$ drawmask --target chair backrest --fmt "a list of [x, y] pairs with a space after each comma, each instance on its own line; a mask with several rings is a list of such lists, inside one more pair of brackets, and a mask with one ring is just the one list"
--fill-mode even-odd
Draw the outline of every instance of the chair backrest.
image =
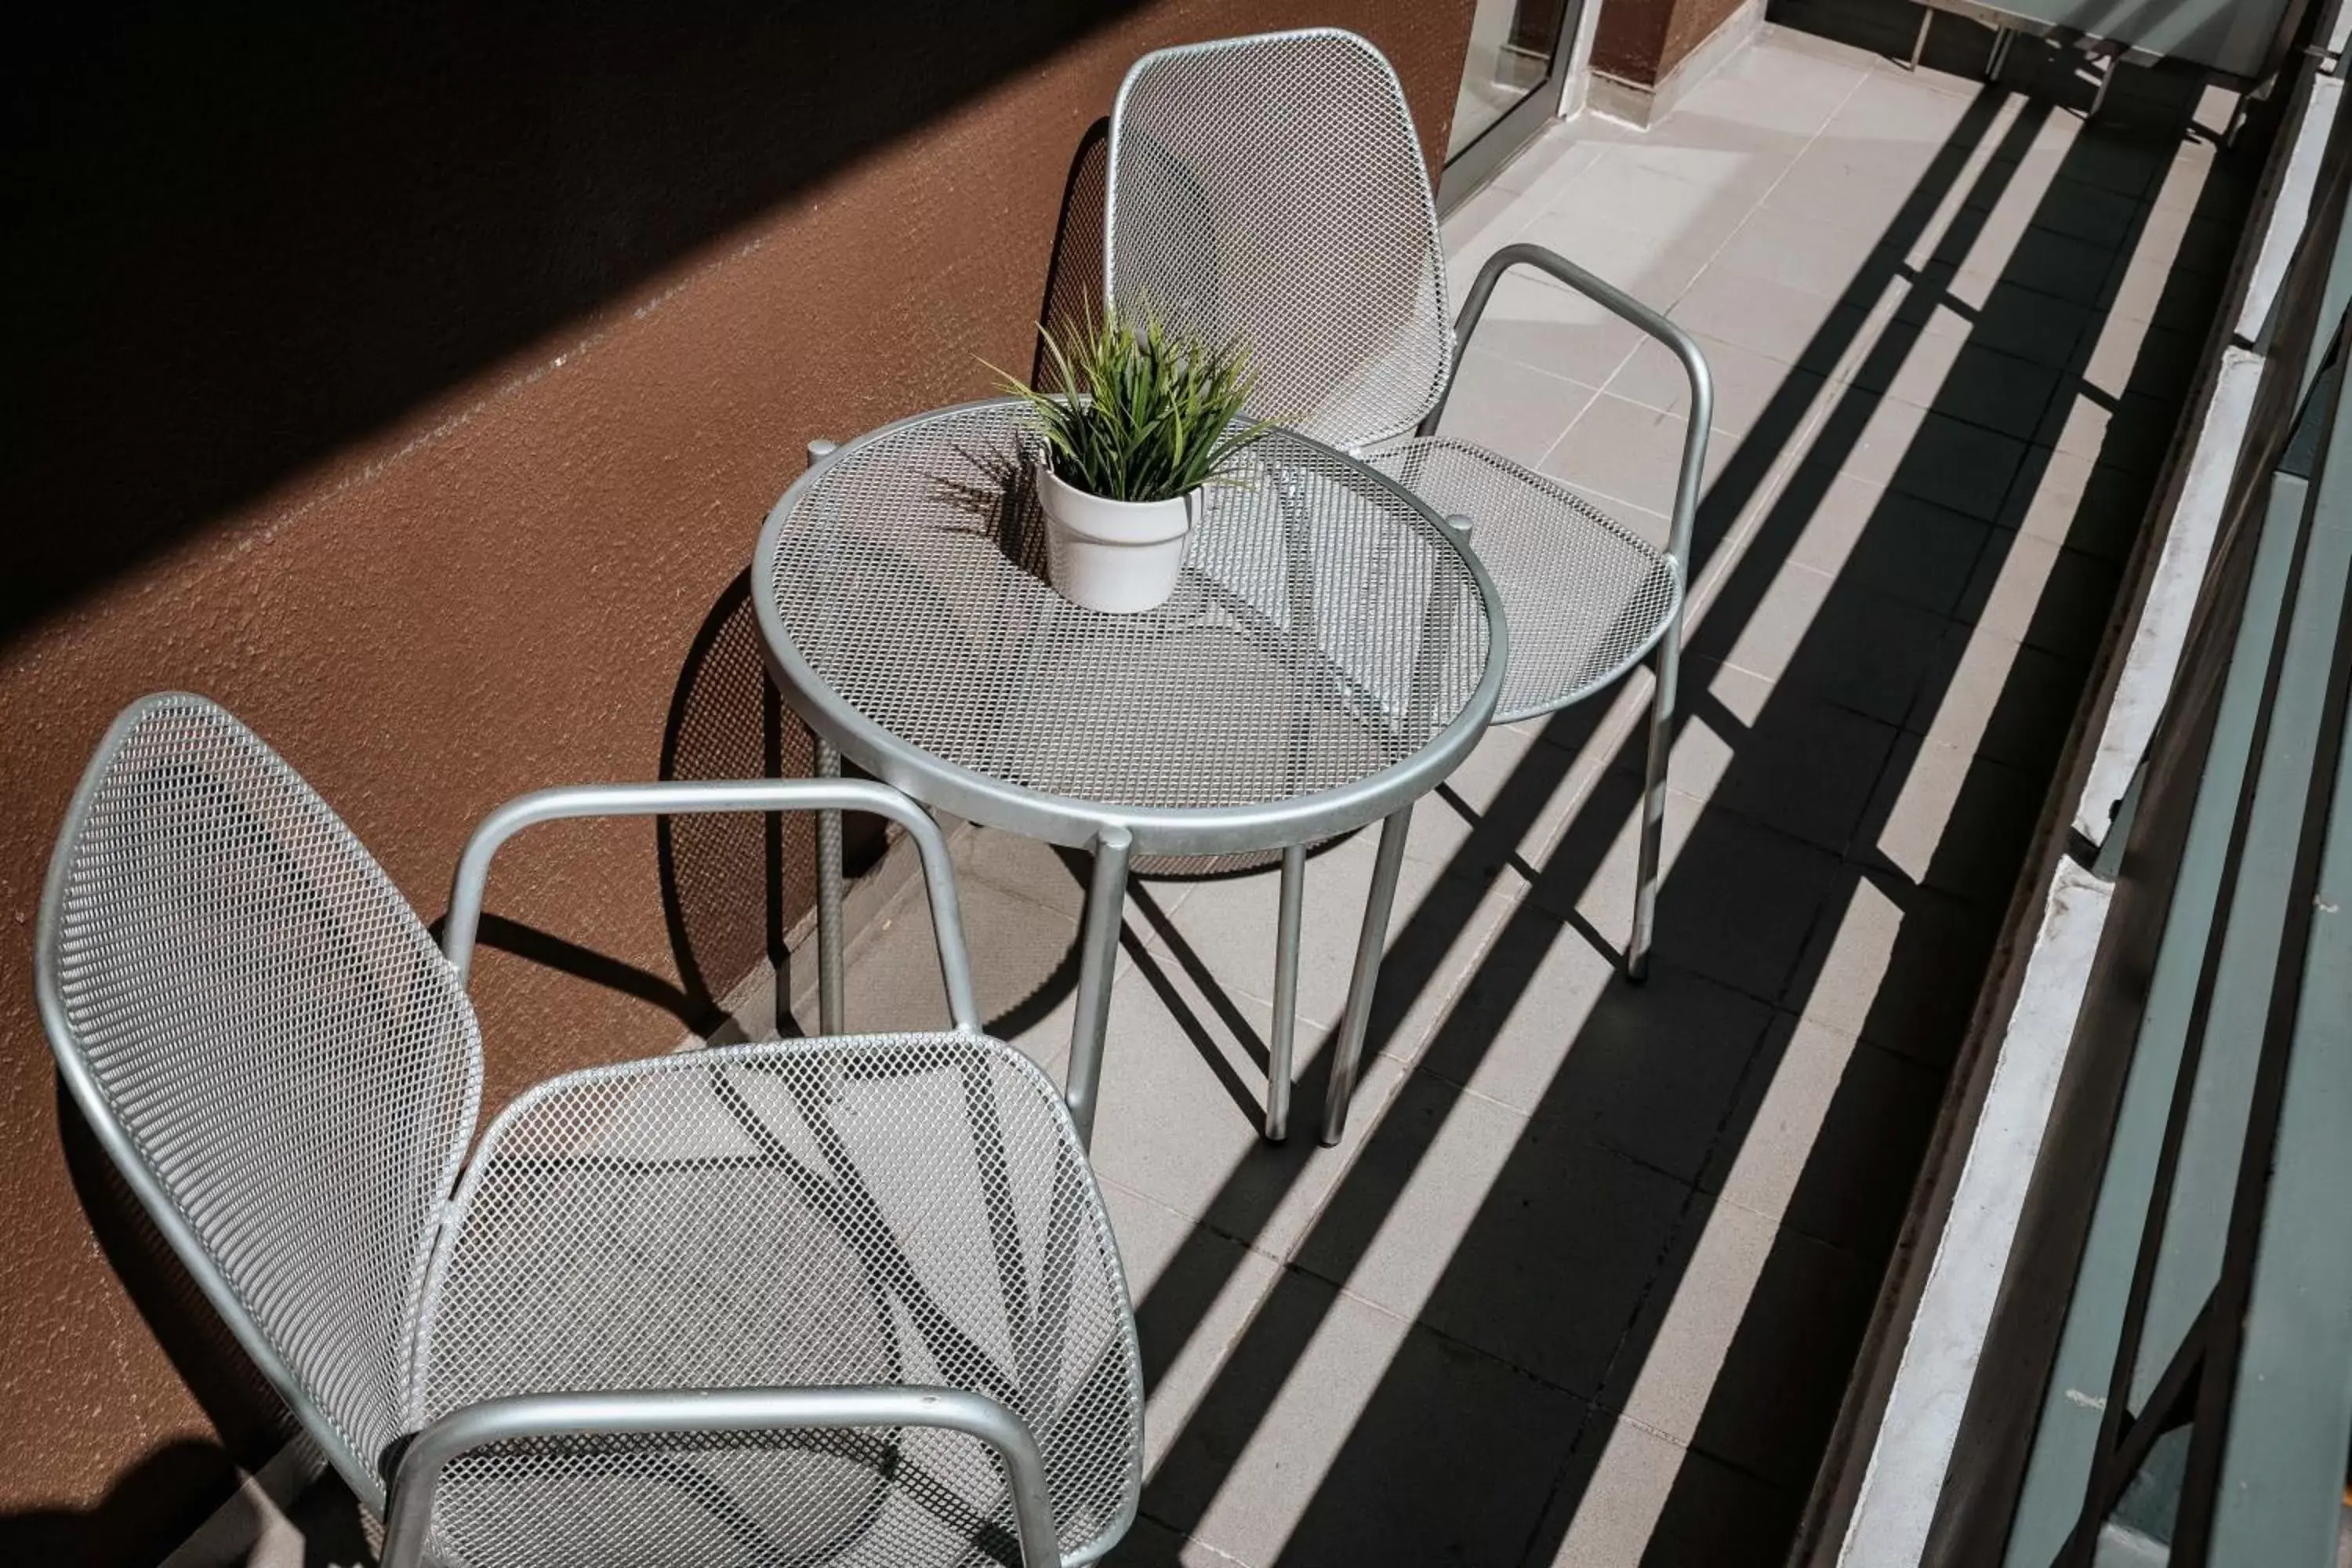
[[1237, 339], [1248, 346], [1260, 376], [1249, 412], [1350, 448], [1409, 430], [1436, 405], [1451, 373], [1454, 345], [1440, 236], [1427, 170], [1400, 82], [1386, 58], [1361, 37], [1322, 27], [1181, 47], [1145, 55], [1126, 77], [1111, 117], [1106, 244], [1107, 299], [1118, 310], [1147, 310], [1215, 343]]
[[381, 1459], [398, 1426], [425, 1262], [478, 1112], [481, 1063], [475, 1016], [438, 951], [397, 889], [331, 810], [277, 753], [223, 710], [200, 698], [170, 693], [141, 700], [118, 719], [84, 775], [52, 863], [38, 939], [37, 977], [44, 1018], [64, 1077], [87, 1119], [206, 1293], [362, 1499], [382, 1506]]

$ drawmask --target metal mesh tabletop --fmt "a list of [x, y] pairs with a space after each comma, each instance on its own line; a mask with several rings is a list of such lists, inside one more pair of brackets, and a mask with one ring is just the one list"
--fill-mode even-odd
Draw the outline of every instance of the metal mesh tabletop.
[[1308, 438], [1276, 431], [1249, 448], [1230, 479], [1207, 490], [1175, 596], [1160, 609], [1127, 616], [1088, 612], [1057, 596], [1045, 581], [1044, 524], [1029, 477], [1026, 416], [1011, 401], [975, 405], [905, 421], [843, 448], [793, 489], [772, 517], [757, 571], [780, 668], [821, 729], [852, 715], [858, 722], [832, 736], [852, 758], [937, 804], [965, 811], [868, 752], [908, 748], [936, 772], [959, 772], [1076, 807], [1210, 812], [1312, 803], [1400, 765], [1459, 735], [1465, 750], [1493, 708], [1491, 587], [1431, 512], [1378, 473]]

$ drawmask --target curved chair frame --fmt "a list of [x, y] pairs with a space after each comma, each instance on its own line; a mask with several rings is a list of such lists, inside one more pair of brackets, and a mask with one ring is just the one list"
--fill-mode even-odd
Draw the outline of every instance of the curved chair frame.
[[[1644, 978], [1653, 940], [1666, 786], [1666, 763], [1677, 693], [1679, 655], [1696, 514], [1704, 472], [1713, 400], [1711, 375], [1696, 341], [1664, 315], [1547, 248], [1518, 243], [1502, 248], [1482, 268], [1455, 321], [1421, 324], [1423, 342], [1391, 350], [1406, 364], [1443, 342], [1444, 366], [1418, 416], [1396, 423], [1384, 416], [1369, 428], [1322, 433], [1358, 456], [1411, 428], [1416, 441], [1433, 437], [1454, 376], [1480, 323], [1496, 284], [1512, 268], [1531, 268], [1608, 310], [1672, 352], [1689, 378], [1691, 407], [1663, 562], [1672, 577], [1672, 605], [1649, 638], [1599, 679], [1570, 691], [1496, 714], [1496, 723], [1537, 717], [1581, 700], [1647, 660], [1655, 678], [1648, 727], [1635, 906], [1623, 966], [1630, 980]], [[1395, 144], [1395, 167], [1371, 170], [1393, 186], [1416, 188], [1420, 226], [1441, 311], [1445, 295], [1444, 246], [1426, 165], [1401, 83], [1384, 56], [1369, 41], [1345, 29], [1315, 27], [1181, 46], [1148, 54], [1131, 67], [1114, 103], [1109, 141], [1104, 254], [1106, 300], [1118, 309], [1122, 161], [1130, 99], [1146, 74], [1174, 63], [1253, 50], [1272, 52], [1302, 45], [1337, 45], [1343, 53], [1360, 52], [1352, 66], [1371, 68], [1381, 85], [1358, 104], [1367, 131], [1390, 132], [1401, 123], [1406, 136], [1370, 135], [1348, 146]], [[1345, 376], [1370, 367], [1333, 367]], [[1456, 521], [1475, 528], [1476, 518]]]
[[[418, 1568], [425, 1562], [436, 1495], [446, 1467], [478, 1448], [535, 1438], [854, 1427], [938, 1427], [979, 1440], [998, 1458], [1009, 1486], [1023, 1568], [1073, 1568], [1110, 1550], [1135, 1518], [1141, 1419], [1139, 1394], [1131, 1402], [1134, 1451], [1121, 1514], [1087, 1548], [1066, 1559], [1058, 1549], [1045, 1463], [1035, 1436], [1003, 1403], [970, 1391], [908, 1384], [537, 1394], [487, 1399], [444, 1415], [399, 1444], [389, 1483], [347, 1440], [264, 1330], [155, 1173], [86, 1061], [65, 994], [65, 900], [79, 843], [118, 754], [146, 717], [165, 704], [195, 705], [229, 718], [204, 699], [166, 691], [138, 700], [120, 714], [99, 745], [69, 806], [53, 854], [35, 939], [37, 1002], [64, 1083], [96, 1137], [215, 1311], [358, 1498], [386, 1524], [384, 1568]], [[463, 996], [492, 858], [509, 837], [533, 824], [574, 817], [742, 811], [872, 811], [902, 824], [919, 849], [955, 1034], [983, 1040], [947, 843], [928, 813], [888, 786], [859, 780], [768, 780], [578, 785], [526, 795], [494, 810], [472, 834], [457, 866], [443, 950], [454, 987]], [[475, 1128], [467, 1118], [441, 1187], [445, 1204]], [[478, 1098], [481, 1056], [467, 1011], [472, 1097]], [[1065, 1107], [1048, 1095], [1070, 1149], [1079, 1148]], [[1121, 1277], [1117, 1287], [1133, 1358], [1132, 1321]]]

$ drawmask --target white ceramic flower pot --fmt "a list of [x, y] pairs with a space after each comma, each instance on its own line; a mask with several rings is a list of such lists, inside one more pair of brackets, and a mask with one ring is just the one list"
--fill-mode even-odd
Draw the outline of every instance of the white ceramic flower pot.
[[1177, 498], [1150, 502], [1121, 501], [1097, 496], [1064, 481], [1044, 462], [1035, 469], [1038, 496], [1046, 521], [1050, 582], [1058, 594], [1082, 606], [1108, 613], [1133, 614], [1158, 607], [1171, 596], [1179, 578], [1186, 540], [1200, 493], [1197, 489]]

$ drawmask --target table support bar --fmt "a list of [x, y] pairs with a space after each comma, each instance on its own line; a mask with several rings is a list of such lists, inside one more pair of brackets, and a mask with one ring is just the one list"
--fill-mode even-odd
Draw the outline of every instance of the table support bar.
[[1623, 968], [1628, 980], [1637, 984], [1646, 980], [1654, 932], [1664, 824], [1667, 798], [1666, 775], [1677, 694], [1682, 613], [1679, 607], [1650, 659], [1655, 680], [1647, 739], [1633, 915]]
[[1386, 941], [1412, 812], [1410, 805], [1384, 819], [1340, 1036], [1331, 1058], [1321, 1143], [1331, 1147], [1341, 1142], [1367, 1035], [1372, 997]]
[[[815, 825], [818, 894], [819, 1033], [830, 1037], [845, 1033], [844, 878], [842, 815], [835, 810], [818, 813]], [[814, 772], [821, 778], [838, 778], [842, 774], [839, 751], [820, 738], [814, 741]]]
[[1092, 876], [1086, 907], [1071, 1052], [1065, 1098], [1081, 1143], [1090, 1146], [1124, 910], [1128, 868], [1133, 836], [1123, 826], [1105, 825], [1096, 839]]
[[1270, 1142], [1285, 1141], [1293, 1090], [1294, 1058], [1305, 870], [1305, 846], [1294, 845], [1285, 847], [1282, 857], [1272, 1021], [1264, 1134]]

